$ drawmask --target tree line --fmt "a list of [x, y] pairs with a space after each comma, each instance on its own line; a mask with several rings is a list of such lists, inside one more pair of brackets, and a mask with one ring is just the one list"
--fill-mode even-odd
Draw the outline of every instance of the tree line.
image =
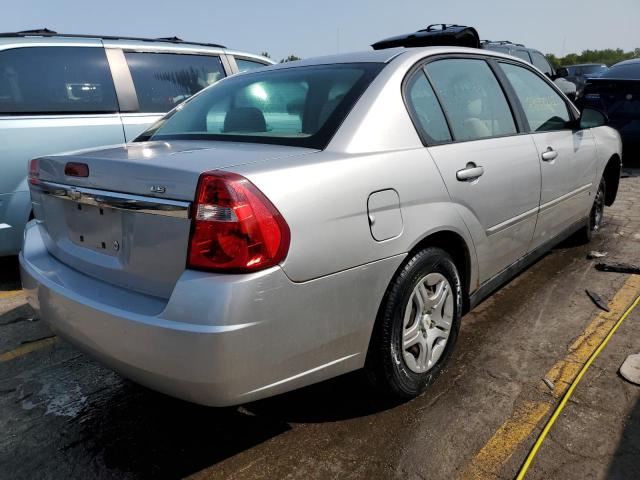
[[605, 65], [610, 66], [621, 61], [636, 58], [640, 58], [640, 47], [626, 52], [621, 49], [584, 50], [581, 54], [571, 53], [562, 57], [557, 57], [552, 54], [548, 54], [547, 58], [553, 66], [556, 69], [562, 66], [568, 66], [577, 64], [590, 63], [607, 64]]
[[[292, 54], [287, 57], [282, 59], [281, 59], [279, 63], [284, 63], [294, 61], [301, 60], [301, 58], [295, 55]], [[272, 58], [268, 52], [262, 52], [261, 55], [268, 58]]]

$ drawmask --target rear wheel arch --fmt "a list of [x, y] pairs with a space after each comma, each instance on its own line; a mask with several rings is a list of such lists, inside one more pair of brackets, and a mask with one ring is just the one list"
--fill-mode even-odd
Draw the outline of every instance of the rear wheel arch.
[[411, 250], [407, 256], [409, 260], [415, 253], [429, 247], [435, 247], [440, 248], [449, 254], [452, 258], [460, 276], [463, 288], [463, 313], [468, 312], [471, 274], [471, 251], [464, 238], [457, 233], [450, 230], [444, 230], [430, 234], [418, 242]]
[[[451, 230], [442, 230], [430, 234], [420, 240], [407, 254], [405, 259], [398, 267], [389, 281], [384, 294], [379, 303], [375, 320], [371, 333], [375, 331], [380, 320], [381, 313], [384, 309], [389, 295], [389, 291], [398, 275], [409, 261], [419, 252], [430, 247], [436, 247], [442, 249], [451, 256], [458, 272], [462, 285], [462, 314], [466, 313], [469, 308], [469, 293], [471, 274], [471, 251], [465, 239], [459, 234]], [[373, 336], [372, 334], [369, 340], [368, 352], [371, 351]]]
[[603, 172], [603, 176], [606, 186], [605, 205], [610, 206], [613, 204], [616, 198], [619, 184], [621, 169], [621, 158], [615, 153], [609, 160]]

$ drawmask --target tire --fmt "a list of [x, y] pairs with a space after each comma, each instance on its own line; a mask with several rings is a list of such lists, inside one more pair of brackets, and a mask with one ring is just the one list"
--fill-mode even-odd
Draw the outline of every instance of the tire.
[[592, 240], [594, 235], [598, 233], [602, 227], [604, 216], [604, 210], [606, 194], [606, 182], [602, 177], [594, 201], [587, 220], [587, 224], [576, 234], [577, 239], [582, 243], [588, 243]]
[[458, 336], [462, 311], [463, 289], [458, 270], [450, 255], [440, 248], [429, 247], [413, 255], [395, 276], [387, 290], [376, 321], [365, 365], [366, 374], [374, 387], [386, 395], [399, 399], [408, 399], [419, 395], [438, 377], [451, 354]]

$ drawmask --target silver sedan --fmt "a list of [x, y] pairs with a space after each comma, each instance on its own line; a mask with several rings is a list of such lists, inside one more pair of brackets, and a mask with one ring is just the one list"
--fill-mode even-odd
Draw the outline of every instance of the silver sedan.
[[448, 47], [386, 49], [288, 63], [225, 79], [183, 103], [126, 147], [33, 159], [29, 178], [35, 218], [27, 228], [20, 258], [23, 282], [31, 304], [60, 335], [124, 375], [150, 387], [190, 401], [217, 406], [241, 403], [284, 392], [363, 367], [380, 392], [407, 399], [419, 394], [438, 376], [454, 348], [462, 314], [569, 234], [589, 240], [602, 224], [604, 207], [615, 201], [621, 164], [621, 139], [596, 109], [579, 112], [544, 74], [519, 59], [484, 50]]

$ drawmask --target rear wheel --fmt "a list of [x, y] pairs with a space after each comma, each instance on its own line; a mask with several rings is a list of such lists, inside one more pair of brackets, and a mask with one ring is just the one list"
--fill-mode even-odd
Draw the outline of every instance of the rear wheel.
[[598, 233], [602, 227], [604, 219], [604, 210], [606, 194], [606, 182], [602, 177], [589, 215], [587, 223], [578, 233], [578, 237], [582, 242], [587, 243], [591, 241], [594, 235]]
[[462, 308], [462, 287], [459, 274], [453, 260], [444, 250], [437, 248], [428, 248], [415, 254], [395, 277], [387, 292], [377, 320], [367, 358], [366, 371], [373, 384], [385, 393], [398, 398], [411, 398], [423, 392], [440, 373], [452, 350], [458, 335]]

